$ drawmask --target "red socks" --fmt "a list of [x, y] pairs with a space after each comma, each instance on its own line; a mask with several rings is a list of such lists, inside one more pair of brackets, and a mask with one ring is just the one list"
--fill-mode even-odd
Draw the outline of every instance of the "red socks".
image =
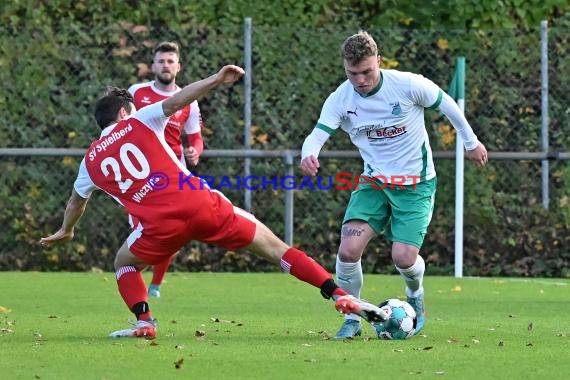
[[171, 263], [175, 256], [176, 255], [172, 255], [159, 264], [154, 265], [153, 270], [153, 275], [152, 279], [151, 284], [155, 285], [159, 285], [161, 284], [166, 273]]
[[327, 271], [319, 264], [314, 260], [306, 255], [304, 252], [294, 248], [289, 248], [281, 258], [281, 266], [284, 270], [297, 278], [314, 286], [319, 288], [328, 280], [332, 278], [331, 274]]
[[151, 315], [147, 307], [143, 310], [136, 312], [132, 309], [137, 305], [142, 303], [147, 304], [148, 299], [147, 288], [141, 272], [136, 270], [135, 266], [126, 266], [120, 268], [116, 273], [117, 282], [119, 291], [124, 301], [130, 310], [134, 312], [139, 320], [147, 320], [151, 318]]

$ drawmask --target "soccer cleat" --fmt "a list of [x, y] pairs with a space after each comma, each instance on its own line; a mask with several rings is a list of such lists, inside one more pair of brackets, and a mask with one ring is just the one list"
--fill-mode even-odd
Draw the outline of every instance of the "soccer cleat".
[[148, 295], [151, 297], [160, 298], [160, 289], [159, 285], [151, 284], [148, 288]]
[[369, 322], [383, 322], [387, 320], [388, 316], [385, 311], [374, 305], [350, 295], [347, 295], [340, 297], [336, 300], [335, 305], [336, 309], [341, 313], [346, 314], [355, 314], [359, 315]]
[[425, 322], [425, 312], [424, 295], [423, 293], [415, 297], [407, 297], [407, 301], [414, 309], [416, 313], [417, 320], [415, 334], [416, 335], [423, 329]]
[[360, 336], [362, 333], [362, 326], [359, 320], [350, 319], [346, 319], [339, 330], [335, 335], [334, 339], [341, 339], [352, 338], [356, 336]]
[[157, 324], [156, 320], [147, 320], [149, 321], [138, 320], [132, 328], [125, 329], [112, 332], [109, 336], [114, 338], [127, 337], [132, 337], [149, 339], [153, 339], [156, 337], [157, 329]]

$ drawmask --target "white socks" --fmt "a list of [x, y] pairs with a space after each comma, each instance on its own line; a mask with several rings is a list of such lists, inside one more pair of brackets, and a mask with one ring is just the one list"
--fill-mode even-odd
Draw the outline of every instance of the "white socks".
[[[360, 293], [363, 286], [363, 275], [362, 271], [361, 260], [357, 262], [353, 263], [342, 262], [337, 255], [336, 264], [336, 272], [337, 284], [344, 290], [351, 295], [360, 298]], [[354, 314], [346, 315], [346, 319], [351, 319], [360, 320], [360, 317]]]
[[407, 297], [416, 297], [424, 292], [423, 286], [422, 286], [425, 269], [425, 263], [422, 257], [418, 255], [415, 263], [411, 267], [404, 269], [400, 268], [396, 266], [396, 268], [400, 273], [406, 284], [406, 293]]

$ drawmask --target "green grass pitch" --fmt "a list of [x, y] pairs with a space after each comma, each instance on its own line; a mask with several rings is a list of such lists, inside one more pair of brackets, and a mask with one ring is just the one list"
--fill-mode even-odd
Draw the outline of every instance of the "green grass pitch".
[[[131, 316], [118, 294], [113, 273], [72, 273], [0, 272], [0, 379], [272, 379], [530, 379], [567, 379], [570, 375], [570, 325], [568, 315], [570, 308], [570, 281], [566, 279], [513, 279], [425, 277], [427, 316], [425, 331], [407, 341], [381, 341], [376, 339], [372, 327], [365, 324], [362, 337], [352, 340], [336, 341], [331, 338], [343, 321], [331, 301], [324, 300], [316, 289], [285, 274], [169, 273], [162, 287], [162, 298], [150, 300], [151, 310], [159, 322], [159, 336], [153, 341], [126, 338], [114, 339], [106, 337], [109, 332], [126, 327]], [[397, 276], [366, 275], [363, 298], [379, 303], [384, 299], [403, 296], [403, 281]]]

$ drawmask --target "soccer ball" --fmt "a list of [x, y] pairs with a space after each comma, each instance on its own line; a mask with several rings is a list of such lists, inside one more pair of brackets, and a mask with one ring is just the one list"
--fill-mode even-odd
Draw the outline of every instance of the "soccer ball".
[[416, 313], [412, 306], [407, 302], [397, 299], [389, 299], [377, 305], [388, 314], [389, 318], [386, 322], [379, 322], [374, 324], [375, 329], [379, 339], [390, 340], [401, 340], [410, 338], [414, 335], [417, 322]]

